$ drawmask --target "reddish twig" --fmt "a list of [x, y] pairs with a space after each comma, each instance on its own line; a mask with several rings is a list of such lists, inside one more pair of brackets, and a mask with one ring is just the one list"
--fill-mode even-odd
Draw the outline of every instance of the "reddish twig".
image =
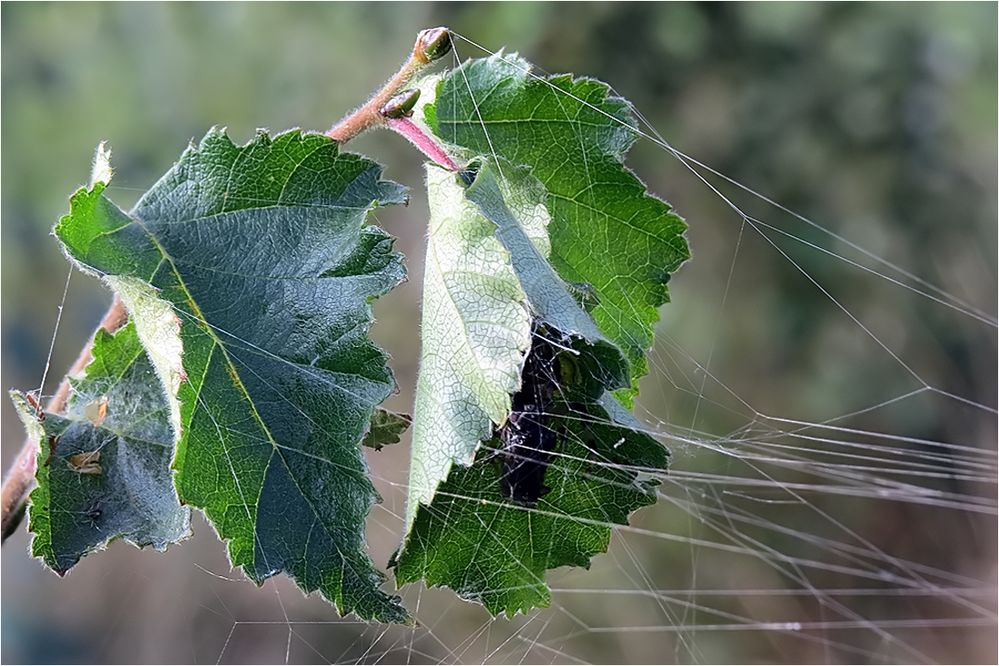
[[420, 31], [410, 55], [397, 72], [363, 105], [342, 119], [326, 134], [340, 143], [344, 143], [373, 127], [384, 124], [385, 120], [383, 109], [422, 68], [449, 52], [451, 48], [451, 36], [447, 28], [439, 27]]

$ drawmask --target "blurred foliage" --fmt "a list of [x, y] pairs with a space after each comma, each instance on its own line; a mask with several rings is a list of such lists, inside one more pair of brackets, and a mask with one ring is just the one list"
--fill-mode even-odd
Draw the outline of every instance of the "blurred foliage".
[[[125, 207], [175, 160], [186, 143], [217, 123], [245, 141], [256, 127], [325, 129], [395, 69], [419, 28], [442, 24], [493, 50], [505, 45], [552, 72], [570, 71], [607, 80], [679, 149], [993, 316], [996, 302], [996, 6], [992, 4], [693, 4], [619, 3], [319, 4], [3, 3], [2, 8], [1, 182], [3, 384], [31, 389], [40, 379], [68, 266], [48, 234], [73, 189], [86, 180], [93, 147], [106, 138], [115, 149], [113, 197]], [[828, 419], [902, 395], [921, 384], [748, 225], [740, 232], [740, 217], [658, 145], [640, 140], [629, 164], [689, 221], [693, 259], [673, 279], [639, 413], [664, 427], [722, 433], [746, 424], [746, 409], [725, 390], [692, 370], [680, 351], [710, 365], [710, 372], [760, 412], [810, 420]], [[268, 592], [212, 578], [198, 567], [226, 572], [213, 532], [198, 520], [195, 539], [161, 557], [118, 544], [61, 581], [28, 560], [23, 530], [3, 548], [3, 661], [209, 661], [218, 659], [235, 617], [274, 621], [281, 609]], [[930, 385], [995, 406], [995, 330], [765, 228], [776, 243]], [[995, 575], [995, 522], [903, 504], [879, 513], [863, 503], [830, 496], [817, 499], [896, 554], [976, 579]], [[387, 175], [414, 188], [411, 206], [378, 214], [408, 257], [411, 282], [380, 301], [375, 335], [390, 350], [402, 392], [391, 405], [405, 411], [413, 398], [425, 209], [419, 156], [396, 136], [364, 136], [351, 146], [389, 165]], [[830, 661], [852, 656], [766, 632], [732, 632], [720, 638], [698, 632], [693, 650], [672, 635], [598, 634], [582, 638], [588, 660]], [[656, 587], [692, 588], [780, 585], [773, 572], [702, 551], [694, 562], [688, 544], [619, 538], [582, 584], [619, 588], [628, 562], [639, 563]], [[974, 409], [926, 393], [851, 420], [850, 426], [994, 448], [995, 420]], [[94, 280], [74, 274], [46, 391], [51, 392], [110, 300]], [[910, 645], [941, 661], [995, 660], [994, 635], [946, 629], [905, 634]], [[746, 212], [797, 237], [874, 266], [819, 230], [712, 178]], [[594, 604], [571, 601], [574, 614], [595, 625], [646, 625], [663, 614], [656, 605], [627, 597]], [[264, 661], [284, 658], [285, 626], [234, 631], [223, 660]], [[349, 658], [352, 642], [367, 643], [361, 628], [331, 624], [305, 636], [316, 651], [297, 643], [291, 659]], [[815, 599], [761, 600], [733, 600], [730, 610], [750, 616], [822, 617]], [[449, 609], [446, 643], [455, 646], [484, 621], [478, 608], [453, 604], [447, 594], [425, 593], [425, 607]], [[642, 513], [645, 529], [699, 536], [688, 516], [667, 507]], [[405, 483], [406, 445], [386, 448], [371, 460], [388, 483]], [[328, 607], [275, 583], [290, 614], [329, 621]], [[725, 471], [725, 459], [680, 446], [677, 466]], [[15, 453], [22, 433], [10, 405], [3, 405], [4, 465]], [[374, 524], [369, 530], [376, 561], [384, 564], [400, 533]], [[888, 614], [888, 600], [876, 597], [854, 604], [866, 615]], [[868, 635], [863, 647], [900, 658], [913, 657]], [[385, 484], [386, 508], [402, 514], [401, 490]], [[705, 384], [705, 402], [675, 389], [682, 381]], [[788, 510], [788, 528], [807, 529], [812, 516]], [[850, 585], [831, 573], [813, 581], [818, 586]], [[483, 55], [473, 45], [458, 39], [460, 57]]]

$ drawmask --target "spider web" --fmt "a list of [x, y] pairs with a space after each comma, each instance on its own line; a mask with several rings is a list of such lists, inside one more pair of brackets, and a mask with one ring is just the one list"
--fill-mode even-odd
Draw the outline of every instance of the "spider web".
[[[943, 662], [964, 643], [981, 644], [978, 654], [994, 654], [997, 618], [993, 563], [996, 521], [995, 409], [968, 390], [955, 390], [884, 327], [893, 309], [917, 300], [956, 326], [986, 332], [992, 345], [982, 357], [995, 358], [996, 315], [760, 193], [674, 147], [639, 113], [638, 138], [690, 175], [683, 187], [708, 187], [723, 211], [716, 220], [690, 219], [692, 226], [717, 224], [729, 247], [727, 263], [710, 269], [724, 277], [716, 302], [690, 303], [683, 300], [683, 269], [673, 284], [674, 303], [664, 309], [636, 411], [646, 430], [673, 450], [673, 468], [659, 477], [659, 503], [633, 515], [630, 526], [614, 525], [609, 553], [594, 558], [591, 570], [561, 569], [546, 575], [554, 597], [550, 608], [500, 619], [444, 590], [410, 586], [401, 592], [419, 624], [411, 629], [339, 619], [324, 602], [302, 596], [287, 580], [272, 579], [258, 592], [219, 558], [196, 564], [196, 574], [218, 602], [203, 606], [206, 630], [219, 633], [218, 654], [194, 655], [196, 661], [358, 663], [540, 662], [571, 663], [740, 660], [826, 662]], [[785, 413], [714, 370], [721, 355], [760, 353], [739, 347], [739, 323], [730, 317], [733, 302], [756, 297], [743, 277], [754, 268], [740, 260], [750, 245], [768, 252], [776, 270], [788, 271], [814, 293], [815, 306], [836, 313], [842, 325], [836, 332], [864, 350], [858, 355], [887, 373], [892, 392], [856, 404], [845, 413], [820, 405], [806, 413]], [[404, 530], [404, 456], [379, 458], [370, 456], [374, 480], [385, 500], [371, 513], [368, 535], [382, 563]], [[835, 281], [844, 276], [878, 293], [884, 312], [860, 311]], [[938, 429], [909, 426], [913, 414], [921, 411], [937, 422], [958, 421], [963, 437], [926, 437]], [[469, 54], [494, 52], [459, 34], [454, 65]], [[706, 339], [691, 336], [684, 318], [712, 322], [716, 333]], [[817, 373], [841, 365], [834, 351], [815, 363]], [[254, 607], [232, 601], [249, 587]], [[612, 463], [588, 457], [594, 467]], [[554, 452], [552, 467], [567, 456]]]
[[[636, 135], [682, 165], [695, 184], [708, 188], [726, 208], [731, 258], [718, 302], [696, 305], [719, 328], [713, 339], [690, 342], [670, 326], [688, 313], [676, 302], [664, 311], [638, 411], [648, 433], [671, 447], [675, 460], [669, 474], [660, 474], [659, 504], [637, 513], [629, 526], [616, 526], [608, 555], [595, 557], [592, 568], [550, 571], [553, 606], [510, 619], [495, 617], [445, 591], [412, 586], [402, 591], [419, 624], [414, 629], [290, 615], [285, 600], [296, 592], [282, 582], [270, 582], [276, 607], [250, 618], [229, 613], [223, 600], [228, 588], [242, 581], [228, 574], [201, 568], [219, 596], [218, 616], [231, 623], [217, 661], [247, 657], [233, 646], [264, 630], [286, 661], [393, 663], [491, 662], [714, 661], [731, 653], [768, 661], [934, 662], [946, 659], [961, 640], [989, 644], [997, 626], [993, 574], [941, 553], [942, 543], [987, 561], [996, 520], [996, 453], [987, 440], [997, 410], [968, 394], [951, 391], [851, 304], [849, 295], [816, 275], [815, 264], [824, 261], [823, 274], [850, 273], [899, 299], [922, 299], [963, 325], [981, 326], [994, 337], [996, 316], [674, 148], [640, 113]], [[713, 357], [735, 342], [726, 313], [733, 298], [750, 298], [740, 281], [740, 254], [749, 243], [763, 244], [778, 264], [794, 272], [814, 291], [816, 302], [839, 313], [850, 334], [891, 370], [898, 392], [842, 413], [778, 414], [712, 372]], [[370, 532], [397, 539], [402, 529], [406, 481], [374, 467], [375, 479], [387, 500], [373, 512]], [[913, 407], [970, 423], [968, 440], [942, 441], [910, 433], [905, 422]], [[467, 50], [492, 51], [459, 34], [454, 66]], [[896, 429], [872, 429], [865, 425], [873, 416]], [[726, 432], [702, 427], [703, 423], [732, 423]], [[590, 466], [613, 464], [589, 458]]]

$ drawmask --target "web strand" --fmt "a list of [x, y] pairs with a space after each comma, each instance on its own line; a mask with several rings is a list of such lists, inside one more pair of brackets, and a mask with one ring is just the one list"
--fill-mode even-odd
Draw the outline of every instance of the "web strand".
[[[933, 662], [935, 656], [917, 636], [929, 630], [969, 631], [978, 636], [996, 628], [996, 611], [989, 581], [935, 555], [920, 559], [904, 548], [896, 555], [891, 539], [934, 539], [920, 532], [919, 518], [927, 513], [973, 527], [952, 534], [971, 535], [995, 526], [997, 452], [947, 433], [876, 430], [861, 419], [931, 400], [967, 407], [978, 419], [997, 412], [990, 404], [937, 387], [934, 373], [888, 342], [847, 302], [817, 278], [797, 252], [902, 290], [907, 296], [940, 306], [947, 316], [995, 330], [996, 316], [674, 148], [637, 109], [638, 127], [624, 123], [554, 85], [559, 105], [571, 99], [605, 115], [678, 161], [697, 182], [734, 213], [738, 228], [715, 318], [724, 324], [744, 266], [744, 241], [759, 237], [795, 274], [892, 360], [886, 361], [907, 383], [864, 403], [803, 416], [765, 408], [756, 395], [737, 388], [718, 369], [726, 339], [719, 325], [702, 357], [671, 331], [658, 331], [649, 380], [669, 388], [669, 400], [689, 400], [684, 421], [673, 420], [650, 402], [639, 403], [643, 432], [672, 448], [674, 463], [669, 472], [610, 461], [579, 435], [570, 436], [580, 455], [554, 450], [550, 470], [629, 489], [636, 486], [609, 478], [610, 471], [658, 481], [657, 504], [638, 513], [628, 526], [591, 518], [587, 524], [612, 530], [610, 552], [594, 559], [592, 571], [558, 571], [530, 577], [533, 584], [551, 585], [552, 606], [513, 618], [495, 617], [445, 591], [414, 585], [402, 591], [419, 624], [410, 628], [310, 617], [275, 587], [268, 621], [249, 619], [225, 601], [231, 588], [246, 584], [238, 573], [228, 575], [197, 565], [222, 608], [206, 611], [231, 623], [216, 660], [221, 664], [244, 632], [270, 626], [285, 630], [275, 648], [289, 664], [301, 649], [312, 659], [337, 663], [424, 662], [533, 662], [588, 663], [601, 660], [593, 643], [625, 647], [637, 635], [654, 635], [680, 661], [712, 661], [711, 641], [737, 641], [740, 634], [766, 633], [778, 661], [785, 645], [810, 647], [833, 659]], [[319, 387], [353, 396], [333, 375], [280, 356], [219, 327], [212, 327], [241, 371], [250, 373], [315, 428], [319, 426], [278, 389], [253, 371], [252, 357], [283, 364]], [[388, 501], [375, 507], [370, 524], [378, 532], [400, 535], [406, 520], [395, 508], [410, 488], [379, 472], [377, 453], [371, 455], [371, 477]], [[829, 247], [742, 210], [718, 179], [835, 241]], [[572, 410], [567, 413], [542, 412], [551, 429], [569, 422], [580, 431], [613, 424]], [[885, 506], [901, 509], [913, 522], [900, 531], [873, 522]], [[532, 562], [522, 562], [485, 522], [483, 541], [530, 573]], [[69, 285], [67, 279], [39, 392], [44, 385]], [[539, 506], [521, 509], [540, 519], [577, 520]], [[343, 470], [335, 461], [291, 447], [277, 447], [275, 454], [296, 453]], [[344, 632], [334, 649], [308, 631]], [[488, 503], [480, 498], [441, 491], [442, 496], [460, 502]], [[475, 99], [473, 107], [495, 158], [496, 150]], [[456, 32], [454, 37], [491, 55], [498, 55]], [[948, 548], [975, 548], [973, 543], [947, 543]], [[876, 613], [864, 601], [872, 598], [882, 606]], [[221, 428], [203, 401], [197, 405]], [[237, 477], [227, 450], [225, 466]], [[240, 498], [247, 512], [252, 498]]]

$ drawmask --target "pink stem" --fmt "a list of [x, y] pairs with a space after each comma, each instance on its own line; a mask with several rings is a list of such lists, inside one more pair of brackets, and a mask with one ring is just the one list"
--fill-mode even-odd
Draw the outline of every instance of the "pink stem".
[[395, 119], [386, 118], [385, 121], [389, 128], [406, 138], [426, 156], [440, 166], [451, 171], [458, 171], [459, 167], [441, 147], [417, 125], [408, 118], [403, 117]]

